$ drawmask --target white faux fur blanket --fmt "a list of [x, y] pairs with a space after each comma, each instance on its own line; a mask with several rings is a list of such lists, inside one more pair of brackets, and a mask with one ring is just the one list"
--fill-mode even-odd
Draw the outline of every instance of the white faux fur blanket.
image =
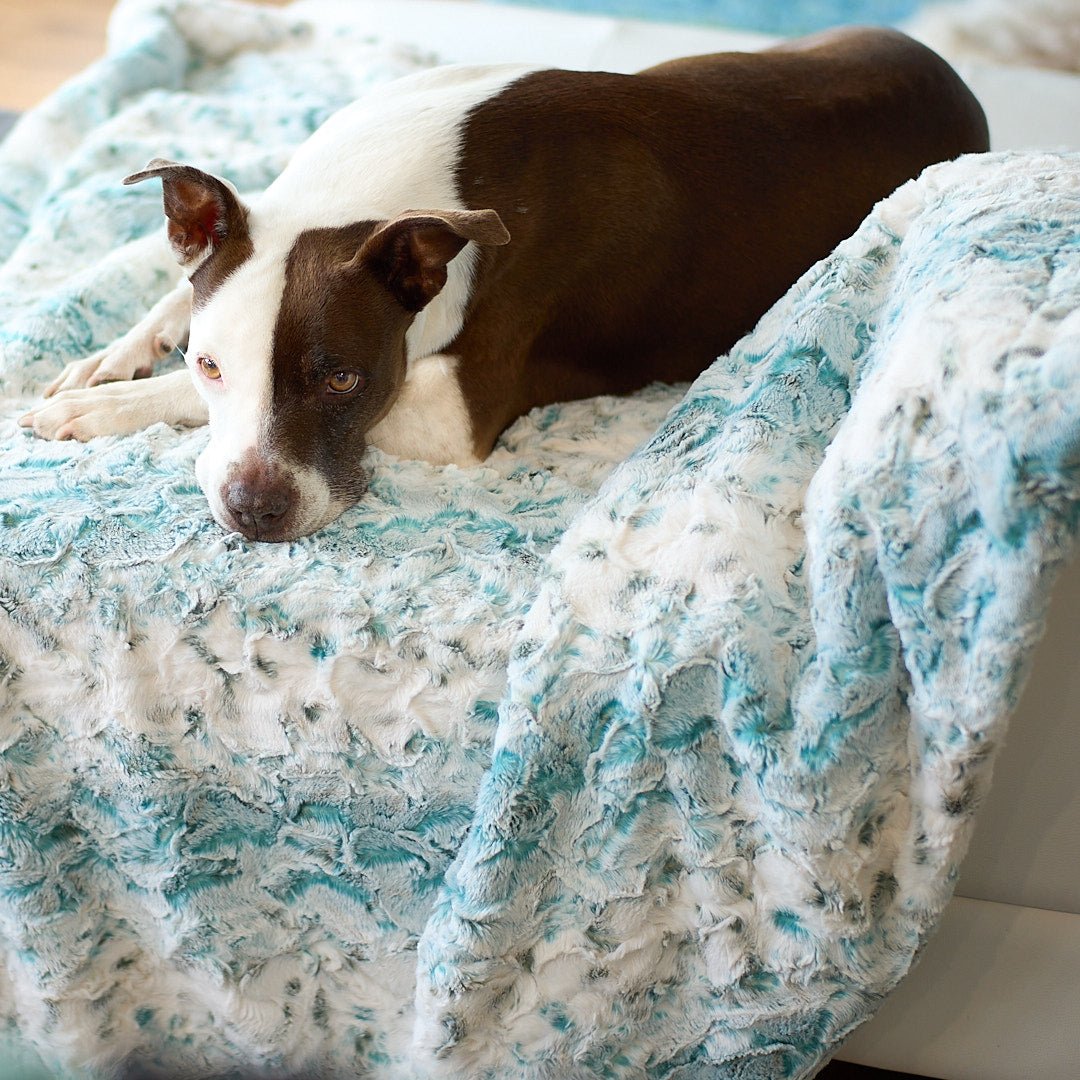
[[293, 147], [337, 105], [421, 61], [352, 32], [297, 26], [288, 14], [209, 0], [130, 0], [117, 13], [109, 57], [24, 121], [0, 156], [0, 1016], [53, 1067], [108, 1078], [130, 1067], [169, 1078], [308, 1070], [321, 1077], [808, 1078], [905, 973], [947, 902], [1057, 568], [1070, 550], [1080, 510], [1080, 160], [1073, 156], [989, 155], [935, 168], [882, 203], [853, 238], [808, 273], [743, 342], [692, 385], [538, 410], [511, 428], [484, 467], [443, 469], [373, 453], [371, 493], [330, 528], [290, 545], [251, 545], [213, 524], [191, 470], [206, 433], [165, 429], [83, 445], [38, 442], [14, 420], [63, 364], [122, 332], [166, 285], [147, 235], [159, 227], [159, 195], [118, 181], [155, 154], [196, 161], [251, 190], [269, 182]]

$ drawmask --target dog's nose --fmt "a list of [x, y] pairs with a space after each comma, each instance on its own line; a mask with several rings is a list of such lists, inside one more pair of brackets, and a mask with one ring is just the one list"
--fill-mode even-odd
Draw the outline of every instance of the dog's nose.
[[224, 502], [240, 531], [250, 538], [255, 539], [272, 536], [291, 509], [293, 498], [292, 486], [281, 480], [257, 484], [239, 479], [228, 482], [224, 495]]

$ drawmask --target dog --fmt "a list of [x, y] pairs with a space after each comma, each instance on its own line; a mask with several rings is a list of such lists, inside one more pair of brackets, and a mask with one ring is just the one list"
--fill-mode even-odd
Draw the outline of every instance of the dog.
[[[85, 439], [137, 430], [157, 421], [211, 427], [195, 471], [217, 522], [253, 541], [288, 541], [321, 529], [364, 495], [368, 474], [362, 462], [366, 445], [437, 464], [481, 462], [510, 422], [537, 405], [692, 379], [743, 336], [800, 275], [855, 230], [876, 202], [933, 163], [989, 149], [983, 109], [955, 72], [936, 54], [894, 30], [851, 29], [827, 32], [756, 53], [726, 53], [667, 62], [632, 75], [499, 65], [438, 67], [389, 84], [335, 114], [303, 144], [267, 190], [245, 204], [231, 183], [188, 165], [156, 159], [124, 183], [161, 179], [168, 238], [185, 275], [136, 327], [106, 350], [68, 366], [22, 423], [44, 437]], [[186, 349], [187, 370], [141, 379], [178, 345]]]

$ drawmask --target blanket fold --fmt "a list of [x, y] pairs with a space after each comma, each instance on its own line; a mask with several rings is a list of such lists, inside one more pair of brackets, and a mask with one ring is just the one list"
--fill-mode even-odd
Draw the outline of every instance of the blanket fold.
[[114, 17], [109, 56], [24, 120], [0, 154], [0, 1017], [55, 1069], [109, 1077], [129, 1066], [169, 1078], [308, 1070], [327, 1077], [808, 1078], [906, 973], [946, 905], [1060, 565], [1072, 550], [1080, 494], [1080, 156], [984, 155], [933, 168], [880, 204], [855, 235], [805, 275], [747, 338], [688, 387], [650, 387], [627, 401], [601, 398], [538, 410], [512, 426], [483, 467], [442, 469], [372, 451], [373, 483], [364, 501], [320, 534], [286, 545], [251, 545], [213, 523], [192, 472], [206, 434], [165, 428], [83, 444], [38, 442], [14, 420], [64, 364], [122, 333], [176, 273], [161, 239], [159, 196], [118, 180], [157, 154], [192, 161], [257, 190], [326, 114], [372, 84], [430, 61], [368, 38], [340, 5], [281, 12], [210, 0], [124, 0]]
[[[804, 1076], [902, 975], [947, 901], [1055, 573], [1076, 531], [1080, 355], [1076, 160], [989, 156], [931, 169], [881, 205], [856, 236], [809, 273], [740, 346], [700, 378], [650, 443], [617, 470], [552, 554], [513, 660], [492, 765], [479, 790], [476, 818], [421, 941], [421, 1032], [434, 1052], [474, 1076], [475, 1062], [574, 1060], [586, 1075], [663, 1074], [679, 1056], [730, 1063], [715, 1075]], [[503, 1017], [499, 1039], [492, 1038], [491, 1014]]]

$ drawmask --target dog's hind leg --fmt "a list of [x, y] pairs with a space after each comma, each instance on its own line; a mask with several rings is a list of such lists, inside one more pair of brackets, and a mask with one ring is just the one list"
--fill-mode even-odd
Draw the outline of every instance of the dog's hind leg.
[[69, 363], [43, 394], [47, 398], [63, 391], [147, 377], [152, 374], [155, 365], [166, 358], [177, 348], [186, 347], [191, 315], [193, 289], [186, 278], [155, 304], [143, 319], [124, 335], [105, 348], [84, 359]]

